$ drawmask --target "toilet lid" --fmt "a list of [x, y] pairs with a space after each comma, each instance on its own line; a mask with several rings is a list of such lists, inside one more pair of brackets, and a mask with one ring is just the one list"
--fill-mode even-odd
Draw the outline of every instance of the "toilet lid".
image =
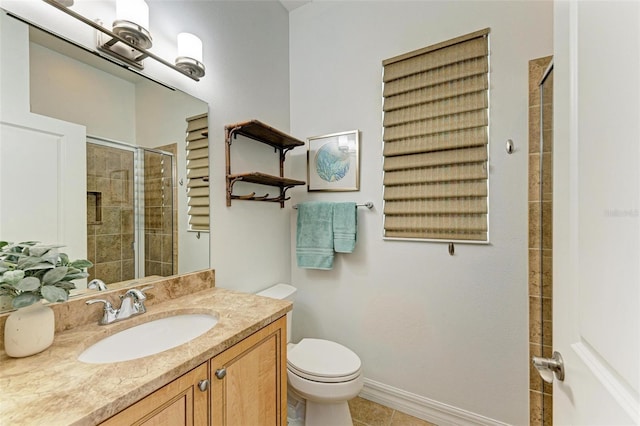
[[361, 362], [358, 356], [349, 349], [335, 342], [320, 339], [304, 338], [295, 347], [288, 352], [287, 363], [289, 368], [293, 373], [310, 380], [322, 382], [341, 382], [351, 380], [355, 378], [360, 374]]

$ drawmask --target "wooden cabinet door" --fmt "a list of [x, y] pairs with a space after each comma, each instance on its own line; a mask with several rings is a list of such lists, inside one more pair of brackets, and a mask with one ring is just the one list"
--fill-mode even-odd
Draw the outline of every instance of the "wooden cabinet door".
[[205, 425], [209, 423], [209, 390], [201, 391], [198, 386], [200, 380], [208, 380], [208, 367], [205, 363], [156, 391], [107, 420], [102, 425], [111, 426], [134, 425], [156, 426]]
[[211, 368], [211, 412], [213, 425], [238, 426], [286, 426], [286, 316], [280, 319], [243, 340], [212, 359], [210, 364]]

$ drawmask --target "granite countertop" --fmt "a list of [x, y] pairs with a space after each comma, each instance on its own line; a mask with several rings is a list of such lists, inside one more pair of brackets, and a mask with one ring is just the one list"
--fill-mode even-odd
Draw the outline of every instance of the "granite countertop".
[[[99, 326], [96, 322], [78, 326], [57, 333], [53, 345], [41, 353], [25, 358], [11, 358], [0, 351], [0, 417], [2, 424], [21, 425], [94, 425], [103, 421], [245, 338], [254, 332], [283, 316], [291, 309], [292, 303], [214, 287], [148, 306], [146, 313], [111, 325]], [[144, 322], [181, 313], [213, 313], [219, 316], [218, 324], [206, 333], [185, 344], [158, 354], [134, 360], [108, 364], [88, 364], [78, 361], [77, 357], [84, 349], [104, 337]]]

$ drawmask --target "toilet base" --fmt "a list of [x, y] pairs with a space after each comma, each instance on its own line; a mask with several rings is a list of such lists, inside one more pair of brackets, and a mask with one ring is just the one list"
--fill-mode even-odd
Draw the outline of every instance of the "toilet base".
[[347, 402], [331, 403], [320, 403], [308, 400], [307, 399], [305, 410], [305, 426], [325, 426], [329, 425], [334, 426], [353, 426], [352, 420]]

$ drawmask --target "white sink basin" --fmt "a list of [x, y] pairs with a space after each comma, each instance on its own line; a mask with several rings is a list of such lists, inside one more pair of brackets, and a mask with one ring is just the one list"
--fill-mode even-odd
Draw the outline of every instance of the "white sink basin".
[[215, 326], [218, 321], [218, 316], [209, 314], [181, 314], [147, 322], [124, 330], [100, 340], [82, 352], [77, 360], [87, 363], [100, 364], [132, 360], [159, 353], [186, 343], [203, 334]]

